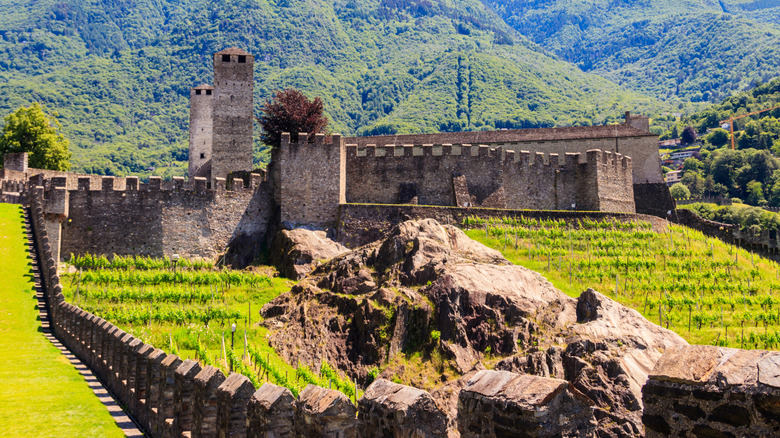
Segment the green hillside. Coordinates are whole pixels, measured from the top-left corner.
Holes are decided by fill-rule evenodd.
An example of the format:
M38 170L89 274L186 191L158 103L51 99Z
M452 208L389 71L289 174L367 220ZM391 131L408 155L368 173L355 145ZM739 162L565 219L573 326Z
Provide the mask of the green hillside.
M211 80L211 53L236 44L255 54L255 111L276 88L295 87L324 100L332 131L347 134L403 133L602 123L618 120L623 111L654 113L666 108L658 102L544 54L542 49L517 34L492 11L476 0L356 0L332 2L309 0L138 1L127 16L125 1L69 1L0 6L0 86L6 99L0 100L0 115L38 99L57 112L73 148L73 170L103 174L184 175L187 154L188 88ZM258 163L267 157L258 143L255 158Z
M747 2L743 0L670 1L666 0L630 1L598 0L483 0L519 32L562 58L579 66L585 71L593 72L627 87L665 99L682 102L718 101L737 91L750 87L754 81L765 81L780 75L780 28L776 19L780 4L772 0Z
M699 155L686 160L683 168L682 181L689 189L694 197L703 196L720 196L736 198L754 206L780 206L780 153L780 108L770 109L780 104L780 78L766 84L762 84L748 91L736 94L711 107L680 120L660 138L675 138L688 126L692 127L699 133L703 148ZM735 142L736 150L732 150L729 131L719 128L721 121L766 109L772 110L734 120ZM745 221L734 217L722 220L732 223L741 223L746 226L753 225L752 220Z

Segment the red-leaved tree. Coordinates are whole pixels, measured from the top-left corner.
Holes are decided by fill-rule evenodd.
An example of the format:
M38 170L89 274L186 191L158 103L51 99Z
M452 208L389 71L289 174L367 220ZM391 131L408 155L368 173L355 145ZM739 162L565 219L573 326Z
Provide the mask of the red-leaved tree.
M262 116L257 119L263 130L261 140L266 144L272 147L278 147L281 142L281 133L286 132L290 133L293 141L297 140L298 133L305 132L309 134L309 141L312 141L314 134L323 133L327 130L328 121L323 112L323 101L318 97L312 100L308 99L304 94L295 89L283 89L275 92L274 96L265 103Z

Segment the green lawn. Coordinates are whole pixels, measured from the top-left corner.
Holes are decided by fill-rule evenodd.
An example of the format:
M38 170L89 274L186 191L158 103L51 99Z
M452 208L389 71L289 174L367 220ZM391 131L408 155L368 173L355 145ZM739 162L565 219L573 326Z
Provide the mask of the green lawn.
M31 274L31 264L26 252L21 206L0 203L0 255L3 261L0 265L0 344L0 356L5 364L0 370L0 430L3 436L16 437L123 437L124 434L78 372L41 333Z

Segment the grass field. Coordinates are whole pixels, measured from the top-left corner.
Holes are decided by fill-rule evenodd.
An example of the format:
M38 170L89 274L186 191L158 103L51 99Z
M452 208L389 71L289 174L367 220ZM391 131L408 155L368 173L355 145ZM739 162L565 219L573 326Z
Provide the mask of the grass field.
M123 437L124 434L78 372L41 333L37 307L27 252L20 205L0 204L0 254L3 260L0 266L0 356L5 364L0 369L0 430L3 436L14 437Z
M778 264L685 227L672 225L668 233L652 233L649 223L588 222L572 229L563 222L507 219L488 222L477 219L467 220L468 236L502 252L510 261L541 273L558 288L573 297L590 287L640 312L649 320L673 330L691 343L746 348L777 349L780 345L780 273Z

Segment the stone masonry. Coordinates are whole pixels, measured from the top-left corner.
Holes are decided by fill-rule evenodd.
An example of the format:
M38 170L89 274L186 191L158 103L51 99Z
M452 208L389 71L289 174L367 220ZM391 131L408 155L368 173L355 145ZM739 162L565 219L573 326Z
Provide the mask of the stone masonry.
M188 172L189 178L202 177L210 180L211 172L212 140L213 136L213 119L214 87L204 84L194 88L190 92L189 163Z
M632 160L628 157L592 149L585 154L568 154L564 157L552 154L506 151L485 146L445 144L441 145L362 147L346 145L346 203L410 204L518 209L635 212L632 179Z
M253 68L254 56L238 48L230 48L214 54L213 63L214 77L213 127L211 165L211 182L217 178L225 178L231 171L251 171L253 167L252 153L253 147L253 98L254 76Z
M780 353L757 350L749 351L711 346L696 345L669 348L657 363L642 391L644 407L643 418L647 437L685 436L708 437L778 436L780 432Z
M226 377L220 370L167 354L70 303L65 302L45 224L43 187L37 186L27 192L34 246L40 261L41 283L54 335L98 375L151 436L298 437L442 437L444 416L427 392L379 379L369 386L356 406L340 392L309 385L296 398L290 391L268 384L256 391L245 377L235 374ZM707 346L670 347L656 365L643 389L644 416L647 436L695 436L708 437L777 436L780 432L780 353L756 350L749 351ZM595 429L593 402L566 381L503 371L477 371L458 393L456 425L461 437L544 436L593 436Z
M593 402L573 387L571 383L564 380L546 378L530 375L520 375L504 371L483 370L476 373L460 393L458 400L458 429L462 438L530 437L595 436L596 421L591 407Z

